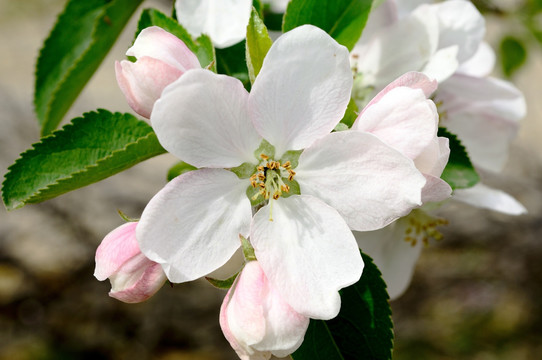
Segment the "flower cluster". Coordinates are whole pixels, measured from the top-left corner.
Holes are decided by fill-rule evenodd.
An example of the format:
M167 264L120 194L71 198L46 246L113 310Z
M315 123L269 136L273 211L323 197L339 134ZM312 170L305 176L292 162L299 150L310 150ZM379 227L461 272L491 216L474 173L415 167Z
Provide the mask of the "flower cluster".
M510 84L487 76L491 68L484 60L492 56L483 40L484 20L470 2L459 0L409 7L401 1L388 0L372 12L367 28L352 53L316 26L303 25L280 36L271 46L249 93L238 79L203 69L195 56L181 40L157 26L143 30L127 53L137 61L116 63L117 80L132 109L149 120L163 148L197 169L174 178L150 200L137 223L125 224L106 236L96 255L96 278L112 280L111 296L126 302L141 302L155 293L164 282L181 283L201 278L224 266L240 247L239 238L246 239L250 253L224 300L219 321L225 336L241 359L268 359L271 355L286 356L300 347L310 319L334 319L341 307L339 290L359 281L364 265L359 249L372 256L384 275L392 299L406 290L422 245L430 238L441 238L436 226L446 223L427 214L427 209L450 198L515 214L525 211L511 196L482 185L454 191L441 177L450 156L449 139L437 134L440 126L458 135L478 169L498 172L506 159L507 145L526 109L521 93ZM178 19L193 34L208 33L218 48L232 45L243 39L252 1L180 1L175 2ZM361 111L350 127L340 122L352 97ZM229 31L224 31L222 11L233 12L239 21L228 19Z

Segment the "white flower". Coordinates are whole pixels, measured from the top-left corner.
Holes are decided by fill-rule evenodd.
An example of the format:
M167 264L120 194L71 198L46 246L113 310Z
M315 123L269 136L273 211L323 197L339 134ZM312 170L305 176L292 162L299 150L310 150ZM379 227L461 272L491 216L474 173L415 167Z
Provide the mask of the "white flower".
M197 37L203 33L209 35L215 47L220 48L226 48L239 42L246 37L246 28L248 24L252 6L252 0L176 0L175 7L178 21L182 25L192 34Z
M308 317L326 319L336 316L340 307L339 289L354 283L360 278L363 264L356 242L350 230L373 230L385 226L421 204L421 190L426 181L410 160L371 134L354 131L330 133L343 116L349 101L352 81L347 49L337 43L323 31L313 26L302 26L280 37L271 47L249 95L237 79L201 70L191 70L165 89L152 114L151 120L161 144L169 151L185 161L201 169L184 174L173 180L152 199L144 211L136 233L142 250L151 260L161 263L170 281L181 282L196 279L223 265L239 246L238 235L249 236L256 256L270 283L296 312ZM253 186L262 189L258 198L267 200L253 217L247 191ZM228 169L244 164L258 168L250 178L240 178ZM292 151L303 150L296 163L286 161ZM263 139L273 145L256 152ZM288 186L299 185L299 195Z

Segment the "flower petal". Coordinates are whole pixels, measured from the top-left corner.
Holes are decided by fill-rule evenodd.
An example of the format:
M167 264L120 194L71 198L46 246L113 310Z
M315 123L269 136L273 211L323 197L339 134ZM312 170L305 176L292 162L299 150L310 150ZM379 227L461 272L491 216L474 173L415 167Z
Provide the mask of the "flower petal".
M303 149L319 138L330 132L342 118L350 98L352 78L347 49L340 45L321 29L308 25L297 28L281 36L272 46L266 56L261 70L252 88L249 99L250 112L251 118L257 131L276 148L276 156L280 157L285 151Z
M466 61L462 63L458 70L458 72L462 74L467 75L478 77L485 77L489 75L492 71L494 67L496 60L496 56L494 51L489 44L485 42L481 42L479 47L475 54L470 58Z
M206 70L190 70L164 90L160 99L156 103L151 118L152 125L162 146L167 150L186 162L197 167L217 167L224 168L237 166L245 162L256 162L253 152L262 141L251 124L247 111L248 94L239 80L223 75L218 75Z
M432 101L427 99L422 89L416 89L401 86L390 89L376 102L371 102L359 115L352 127L353 130L368 132L375 135L381 140L411 159L415 159L435 138L438 124L438 115L436 107Z
M340 307L339 290L358 281L363 270L363 261L353 235L337 211L314 197L303 195L277 199L260 209L254 216L251 228L251 239L256 256L270 283L296 312L308 317L319 319L331 319L338 314Z
M135 57L139 59L146 56L154 58L167 64L183 72L193 68L200 68L201 66L196 56L179 38L157 26L152 26L142 30L136 39L132 47L127 50L126 55Z
M426 183L422 190L422 203L436 202L440 202L445 200L449 198L452 193L452 189L448 183L438 177L426 174L424 174L426 179Z
M474 165L495 172L502 170L508 157L508 147L511 140L516 134L519 126L519 121L526 115L526 104L522 93L508 82L492 78L478 78L465 75L456 74L439 86L435 99L436 102L443 103L439 111L446 115L441 118L441 125L457 135L467 150Z
M301 193L316 196L339 211L350 227L355 230L374 230L380 228L405 215L413 208L421 205L421 190L425 183L425 179L417 169L412 161L371 134L357 131L344 131L330 134L306 149L300 156L295 179L300 184Z
M420 172L437 177L441 175L448 162L450 154L449 139L445 137L436 137L422 152L414 161L416 166Z
M161 264L170 281L175 282L191 281L207 274L223 265L232 257L239 245L239 235L248 236L251 216L251 206L246 194L247 184L231 172L220 169L203 169L186 173L174 179L153 197L145 209L136 230L137 239L142 252L150 259Z
M179 23L185 27L193 35L198 36L202 33L209 34L216 48L224 48L235 44L244 39L246 35L246 28L248 24L253 0L178 0L175 3L176 12Z
M130 107L137 113L149 119L155 102L160 96L164 88L176 80L182 75L182 71L162 61L149 57L143 57L134 63L125 60L115 63L116 78L120 88L125 96Z
M128 222L118 227L106 235L97 249L95 257L96 265L94 275L99 281L103 281L120 269L123 264L133 257L141 253L135 235L136 222Z
M382 229L368 232L354 232L355 237L359 246L362 251L370 256L381 272L383 278L387 285L387 289L391 300L394 300L404 293L411 281L415 266L423 247L421 240L414 245L404 240L405 232L407 227L404 221L399 220Z
M453 199L463 202L476 207L488 209L510 215L521 215L527 213L525 207L514 198L508 194L500 190L494 189L480 183L479 183L472 187L467 189L456 189L453 195Z

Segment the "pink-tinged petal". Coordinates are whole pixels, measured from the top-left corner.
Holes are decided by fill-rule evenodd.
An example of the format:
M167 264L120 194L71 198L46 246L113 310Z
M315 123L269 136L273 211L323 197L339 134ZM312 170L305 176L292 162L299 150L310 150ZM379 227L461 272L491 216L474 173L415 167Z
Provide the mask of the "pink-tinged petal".
M508 82L492 78L480 78L456 74L439 86L435 101L443 105L439 109L443 115L440 124L456 134L466 148L474 165L490 171L501 171L508 157L508 145L517 132L519 125L519 121L526 115L526 104L522 93Z
M120 88L125 96L130 107L137 113L146 118L150 117L154 104L159 98L164 88L176 80L182 75L182 71L168 64L156 59L149 57L141 57L137 62L133 63L129 61L115 62L116 77Z
M255 254L271 285L295 311L307 317L319 319L331 319L338 314L340 307L339 290L358 281L363 269L363 261L352 233L338 212L318 199L307 195L277 199L260 209L254 216L251 228L251 241L255 250Z
M467 75L478 77L484 77L490 75L494 67L496 60L496 56L494 51L489 44L485 42L481 42L475 54L470 58L466 61L462 63L458 70L458 72L462 74Z
M239 234L246 237L249 231L251 215L251 206L246 194L247 183L229 171L220 169L202 169L183 174L169 182L161 191L154 196L144 210L135 232L142 252L150 259L161 264L170 281L175 282L190 281L206 275L225 264L232 256L239 246Z
M409 71L421 71L437 49L438 39L438 22L435 15L429 12L425 14L413 13L388 27L384 27L374 33L370 40L356 46L353 51L357 59L353 63L353 67L362 74L362 81L365 86L373 86L378 92L399 76Z
M223 75L218 75L206 70L191 70L186 73L178 80L166 88L157 102L151 116L151 122L160 142L164 148L186 162L197 167L212 167L225 168L238 166L244 162L256 162L253 152L259 146L261 139L253 127L249 117L247 109L248 93L238 79Z
M252 88L249 99L250 115L257 131L276 148L276 156L280 157L287 150L303 149L319 138L330 132L342 118L348 104L353 80L348 57L348 51L344 46L340 45L321 29L308 24L294 29L280 37L272 46L267 54L260 72Z
M450 46L455 45L459 45L457 58L460 63L465 62L475 54L485 35L485 21L483 17L473 4L469 1L459 0L452 0L428 6L437 14L439 21L439 49L443 49Z
M441 175L448 162L450 153L449 143L449 139L445 137L436 137L422 152L414 161L416 166L420 172L437 177Z
M95 257L96 265L94 275L99 281L103 281L119 270L128 260L141 253L135 235L135 230L138 222L128 222L118 227L106 235L97 249Z
M166 280L166 276L160 264L153 262L140 253L136 256L128 261L120 271L110 277L112 288L109 294L110 296L126 303L138 303L146 300L152 296L162 287Z
M386 283L389 296L393 300L402 295L409 285L412 278L416 263L421 253L424 244L420 241L413 246L411 243L404 240L407 227L406 221L399 220L382 229L368 232L354 232L355 237L359 246L362 251L370 256L381 272L383 278Z
M151 57L163 62L183 72L195 68L200 68L201 66L196 56L180 39L168 32L156 26L143 29L136 39L132 47L127 51L126 55L135 57L138 59L145 57Z
M177 16L179 23L185 27L192 35L198 36L202 33L209 34L216 48L225 48L235 44L244 39L246 35L246 28L248 24L253 0L177 0L175 4Z
M476 207L487 209L510 215L521 215L527 213L526 208L514 198L508 194L500 190L494 189L480 183L478 183L473 187L465 189L456 189L453 195L453 199L463 202Z
M438 177L426 174L424 174L427 181L425 185L422 190L422 203L437 202L441 202L451 197L452 190L449 184L443 180Z
M363 131L373 134L387 144L411 159L415 159L435 138L438 124L438 115L436 107L432 101L427 99L422 89L415 89L407 87L395 87L384 94L378 101L367 106L358 117L352 127L353 130Z
M269 283L262 269L257 261L248 262L226 297L221 308L220 323L226 337L241 359L269 359L272 353L281 356L287 356L300 346L309 323L309 319L295 312L282 298L279 294Z
M409 213L411 209L421 205L421 190L425 183L425 179L417 169L412 161L371 134L357 131L344 131L330 134L306 149L300 156L295 178L299 183L302 194L312 195L319 198L337 210L353 230L373 230L383 227L396 219Z

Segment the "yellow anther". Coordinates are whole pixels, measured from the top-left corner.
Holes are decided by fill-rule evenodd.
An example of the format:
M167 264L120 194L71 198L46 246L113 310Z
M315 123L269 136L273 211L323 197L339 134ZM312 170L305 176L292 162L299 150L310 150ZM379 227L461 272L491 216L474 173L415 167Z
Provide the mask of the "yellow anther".
M270 157L266 155L262 153L261 155L260 153L260 157L264 160L268 160L269 158Z
M288 170L289 169L291 168L291 162L289 161L287 161L283 164L282 165L283 168Z

